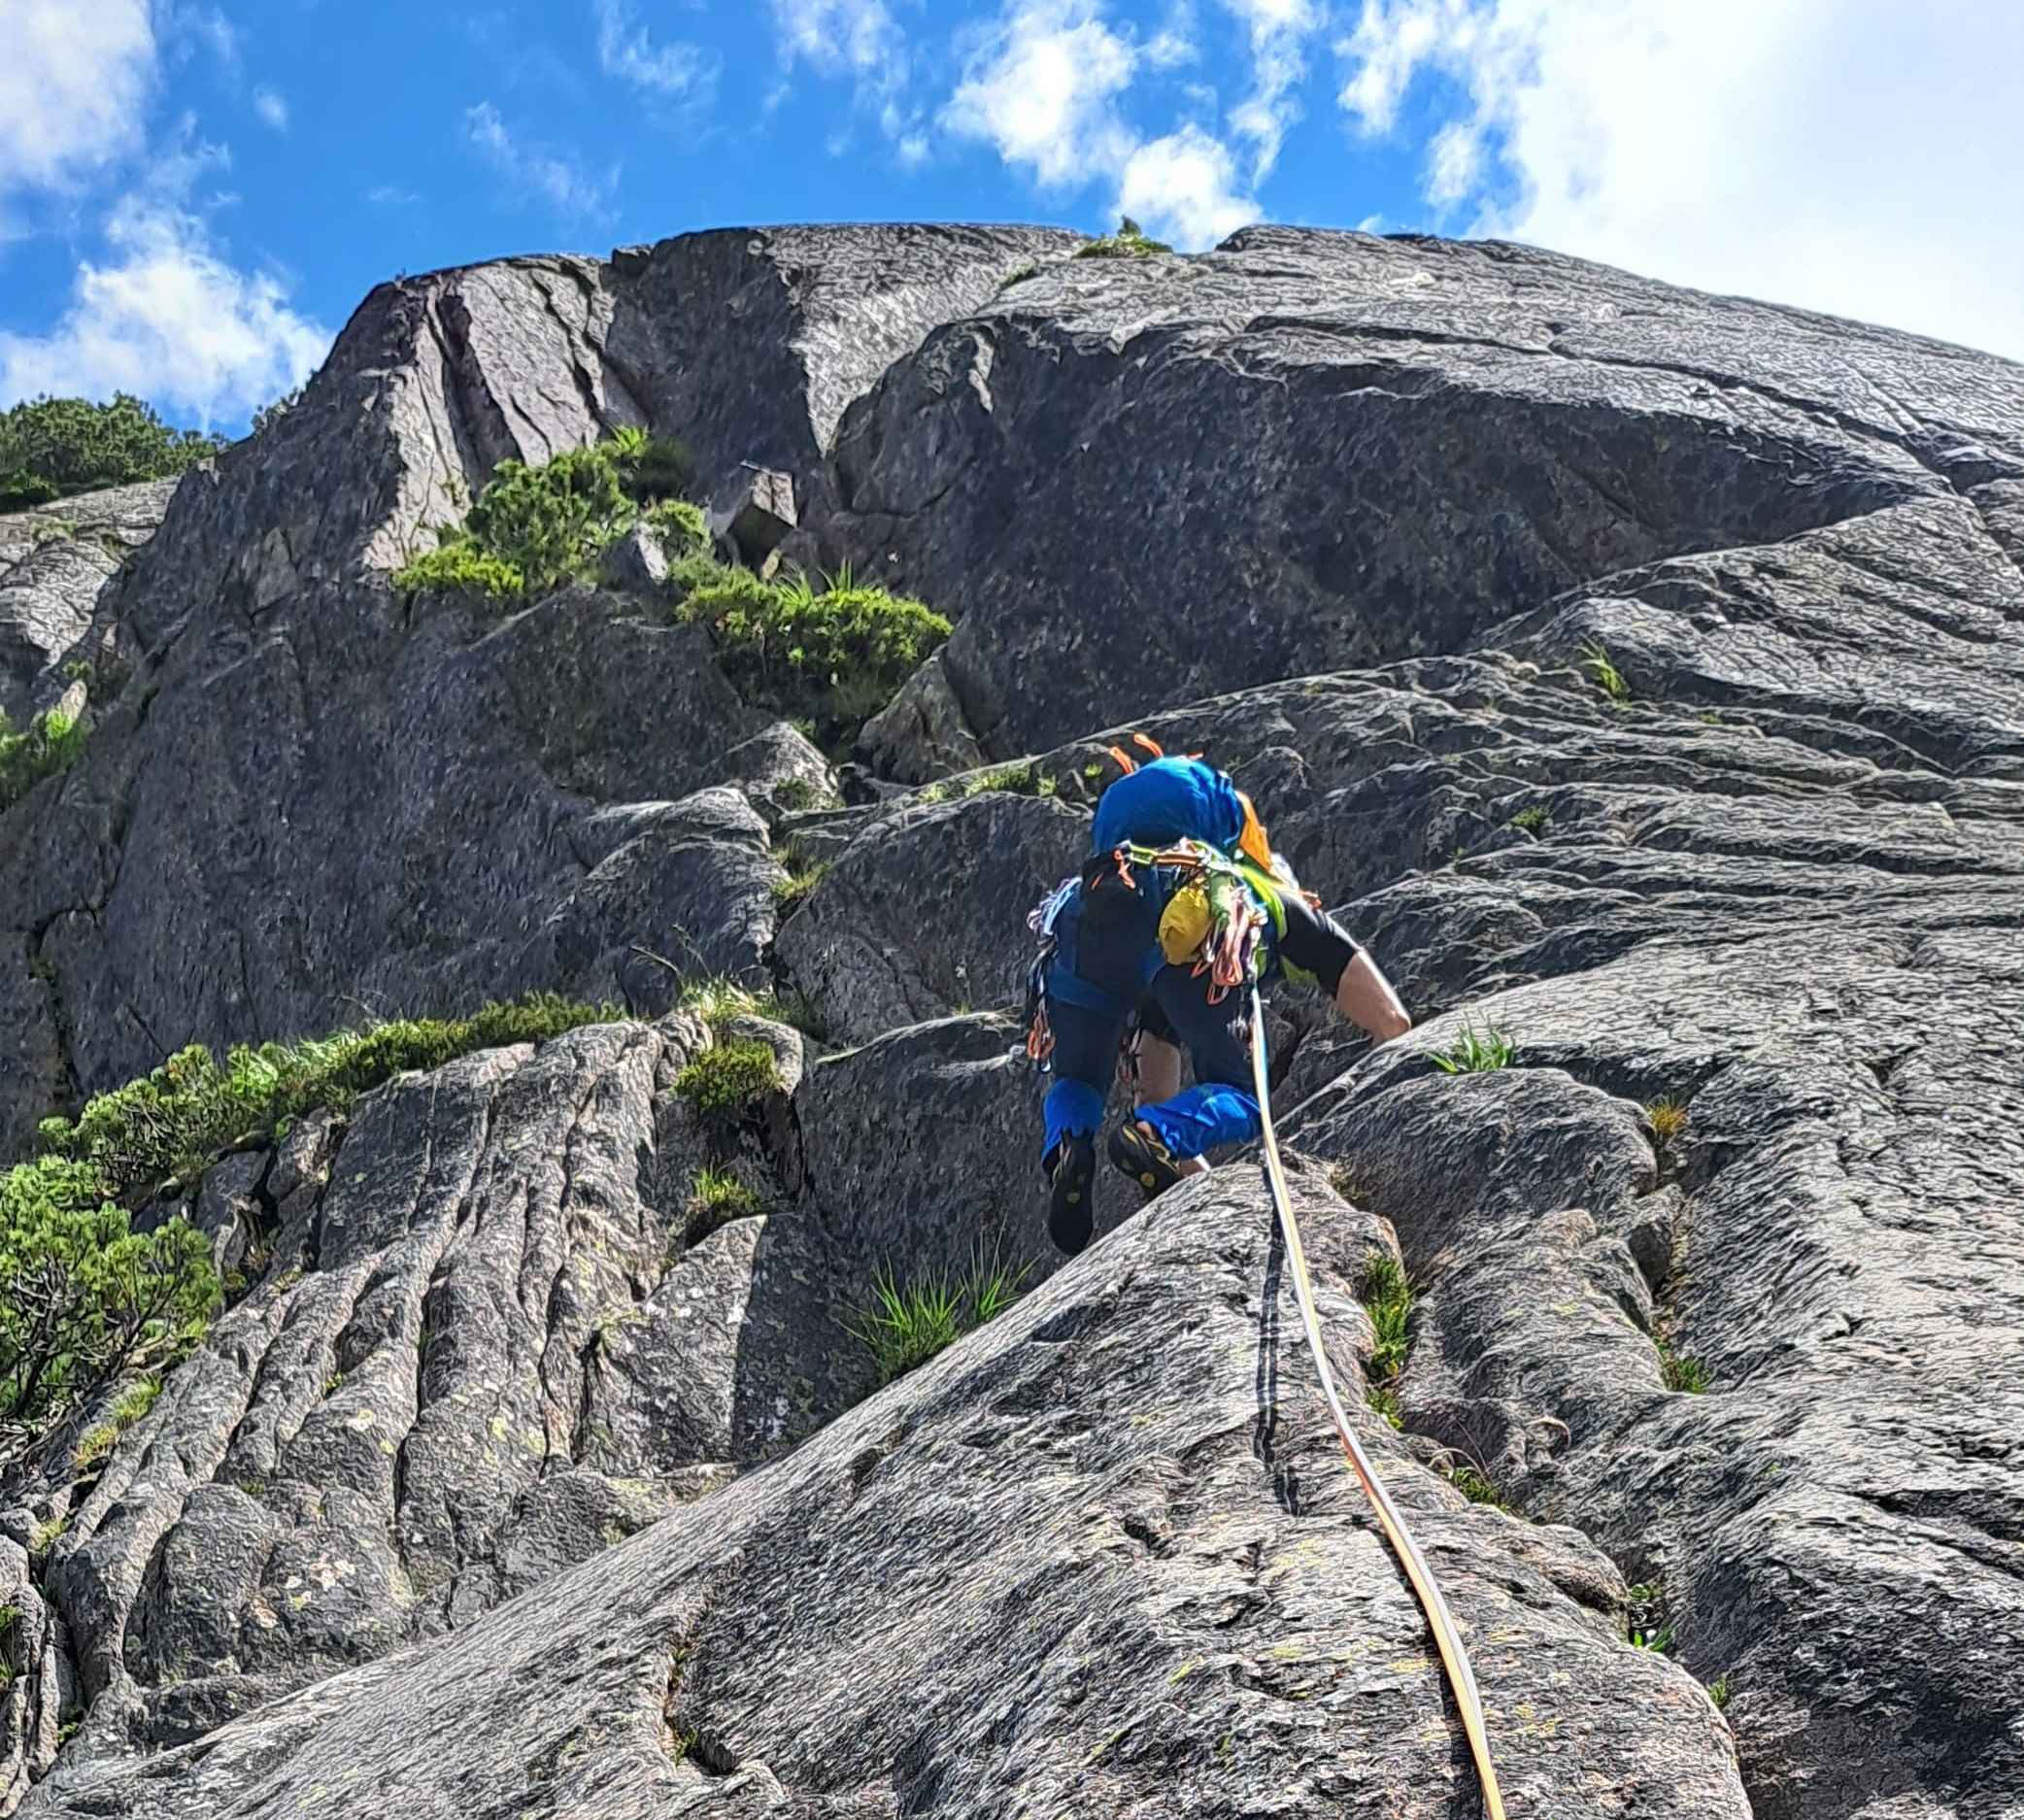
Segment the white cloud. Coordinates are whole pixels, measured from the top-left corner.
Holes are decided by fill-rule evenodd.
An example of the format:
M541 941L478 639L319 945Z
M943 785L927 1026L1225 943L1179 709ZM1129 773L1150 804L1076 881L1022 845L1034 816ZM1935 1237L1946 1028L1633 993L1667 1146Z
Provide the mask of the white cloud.
M1146 63L1155 70L1164 71L1192 64L1199 56L1195 10L1190 0L1174 0L1158 30L1145 46L1144 56Z
M380 185L367 191L366 201L376 208L411 208L419 206L422 200L418 193L398 185Z
M1451 119L1436 132L1430 146L1425 192L1429 201L1438 208L1447 209L1464 200L1477 184L1482 162L1481 137L1474 123Z
M2024 188L2024 10L2009 0L1961 0L1933 11L1872 0L1368 0L1343 50L1349 64L1341 104L1366 131L1388 131L1416 74L1431 69L1467 92L1445 121L1474 133L1484 156L1450 203L1472 203L1475 227L1683 283L1872 320L2024 356L2024 239L2007 230ZM1459 152L1429 166L1428 200L1437 205L1460 176Z
M0 57L0 199L12 190L65 185L106 166L139 146L144 110L155 77L157 49L147 0L5 0L7 50Z
M201 421L234 421L303 381L321 360L332 339L328 330L289 307L286 286L272 275L243 273L223 259L199 218L154 194L134 194L118 203L105 225L108 261L81 263L68 309L48 335L30 336L0 332L0 405L44 392L100 397L124 389Z
M971 35L961 80L940 117L945 129L992 145L1005 162L1028 171L1042 191L1066 191L1099 180L1115 185L1118 210L1187 251L1210 244L1260 215L1255 199L1241 191L1231 148L1199 124L1188 123L1147 143L1127 120L1120 103L1141 69L1169 66L1175 35L1192 30L1192 14L1170 11L1161 37L1146 45L1109 23L1096 0L1009 0L995 26Z
M1044 189L1075 186L1097 173L1121 169L1133 151L1134 139L1115 107L1115 99L1131 82L1138 54L1131 43L1111 29L1089 0L1015 0L998 26L980 40L943 115L943 123L955 134L993 143L1003 161L1027 167Z
M1306 46L1321 25L1322 14L1316 0L1224 0L1225 5L1248 29L1253 64L1253 91L1231 115L1232 128L1255 147L1251 182L1261 183L1275 165L1287 131L1300 118L1300 108L1293 92L1304 78Z
M826 73L848 72L876 81L883 88L896 85L905 80L908 57L905 37L883 0L771 0L772 13L781 37L781 60L791 65L799 59Z
M468 140L508 182L519 190L539 193L563 217L596 219L608 216L617 182L617 170L594 178L575 155L521 141L508 130L495 106L488 100L466 110L465 122Z
M604 72L660 96L692 105L706 103L714 91L719 73L719 60L702 47L682 41L656 47L646 28L635 23L627 0L596 0L599 62Z
M1135 219L1157 238L1168 239L1184 251L1212 245L1260 217L1256 200L1238 193L1232 156L1227 145L1192 126L1138 148L1127 161L1120 184L1119 211Z
M219 6L192 4L189 0L156 0L155 13L165 41L181 56L186 56L193 46L207 49L227 73L236 73L240 61L239 32Z
M289 109L286 98L272 88L263 86L255 90L253 100L254 111L263 122L278 132L287 132L289 122Z

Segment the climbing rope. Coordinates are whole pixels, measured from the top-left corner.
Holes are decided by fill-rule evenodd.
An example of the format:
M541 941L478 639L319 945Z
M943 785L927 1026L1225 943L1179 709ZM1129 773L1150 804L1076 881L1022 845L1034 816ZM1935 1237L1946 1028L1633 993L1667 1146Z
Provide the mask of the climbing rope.
M1505 1820L1501 1792L1489 1746L1479 1695L1467 1656L1442 1594L1401 1516L1357 1439L1339 1398L1325 1348L1302 1243L1291 1201L1270 1111L1265 1028L1262 1004L1255 984L1250 994L1254 1084L1262 1117L1265 1175L1275 1203L1308 1341L1340 1442L1425 1611L1459 1707L1479 1778L1486 1820Z

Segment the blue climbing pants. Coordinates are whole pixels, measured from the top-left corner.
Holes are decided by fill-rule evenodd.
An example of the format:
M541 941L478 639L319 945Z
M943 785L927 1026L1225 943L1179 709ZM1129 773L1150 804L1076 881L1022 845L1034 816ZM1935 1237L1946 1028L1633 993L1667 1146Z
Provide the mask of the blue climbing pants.
M1066 1135L1094 1136L1100 1129L1122 1042L1135 1011L1150 1004L1191 1057L1197 1086L1136 1113L1179 1161L1221 1146L1251 1141L1263 1129L1258 1105L1250 1091L1248 994L1233 990L1215 1005L1208 1002L1209 979L1163 962L1156 931L1166 893L1156 888L1126 895L1137 901L1107 904L1102 928L1087 927L1084 903L1070 903L1057 922L1058 946L1048 973L1049 1016L1056 1045L1051 1060L1055 1080L1045 1101L1044 1160Z

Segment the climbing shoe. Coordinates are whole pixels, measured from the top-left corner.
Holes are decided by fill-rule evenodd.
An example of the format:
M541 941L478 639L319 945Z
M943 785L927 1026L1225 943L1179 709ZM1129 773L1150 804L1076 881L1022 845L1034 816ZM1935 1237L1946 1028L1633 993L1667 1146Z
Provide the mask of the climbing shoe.
M1170 1152L1151 1129L1135 1120L1127 1120L1114 1131L1108 1144L1111 1162L1137 1184L1148 1201L1179 1181L1182 1173Z
M1093 1137L1068 1135L1062 1140L1046 1163L1050 1185L1049 1233L1054 1246L1065 1255L1074 1256L1089 1245L1093 1232L1093 1190L1095 1171L1095 1150Z

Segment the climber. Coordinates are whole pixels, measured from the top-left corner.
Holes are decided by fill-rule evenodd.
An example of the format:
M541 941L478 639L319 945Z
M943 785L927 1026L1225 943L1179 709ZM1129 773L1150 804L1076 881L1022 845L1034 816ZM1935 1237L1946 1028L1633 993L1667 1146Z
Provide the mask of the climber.
M1135 1032L1136 1108L1109 1140L1110 1159L1151 1197L1187 1174L1206 1170L1205 1152L1257 1137L1261 1119L1250 1090L1243 978L1274 978L1290 966L1313 976L1346 1016L1382 1043L1411 1028L1402 1005L1368 955L1299 887L1285 861L1272 853L1252 805L1226 775L1195 759L1167 759L1141 738L1157 761L1141 766L1115 751L1126 772L1099 800L1090 861L1038 906L1029 921L1043 942L1029 981L1030 1055L1056 1076L1046 1100L1042 1165L1050 1184L1050 1235L1063 1253L1080 1252L1091 1237L1095 1144L1121 1043ZM1180 1092L1181 1044L1192 1057L1197 1086Z

